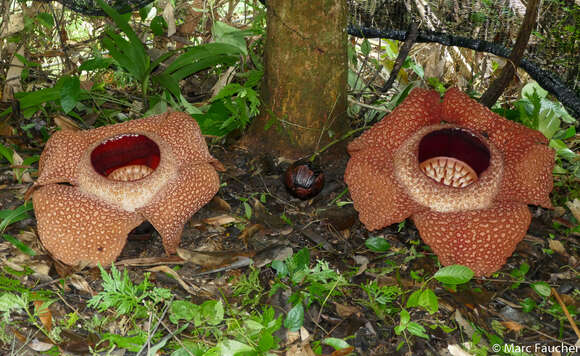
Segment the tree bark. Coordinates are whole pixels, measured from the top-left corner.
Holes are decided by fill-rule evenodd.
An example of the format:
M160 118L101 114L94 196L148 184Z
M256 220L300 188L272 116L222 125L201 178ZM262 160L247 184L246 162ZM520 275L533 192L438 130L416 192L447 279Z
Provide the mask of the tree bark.
M264 57L265 72L262 87L263 106L260 116L255 120L243 141L251 151L271 152L294 158L313 153L329 141L339 136L346 131L347 44L346 21L346 0L267 0L267 30Z

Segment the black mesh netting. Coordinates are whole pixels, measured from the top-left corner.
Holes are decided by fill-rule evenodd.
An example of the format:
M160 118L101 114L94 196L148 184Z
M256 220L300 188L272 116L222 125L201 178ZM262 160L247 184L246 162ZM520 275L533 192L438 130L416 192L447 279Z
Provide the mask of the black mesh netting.
M492 53L502 57L508 57L515 42L526 11L525 3L518 0L349 0L349 33L355 36L404 40L411 23L416 23L419 31L417 42L431 42L473 49L482 52ZM580 112L580 34L580 6L573 0L556 0L542 2L537 15L537 22L520 65L534 79L543 87L554 95L578 116Z
M56 0L73 11L86 15L93 16L104 16L105 12L100 7L96 1L92 0ZM154 1L155 0L103 0L120 13L125 13L139 9ZM43 2L50 2L54 0L36 0Z
M350 21L352 25L378 29L390 29L407 30L412 20L418 24L419 31L425 33L439 32L451 35L490 42L508 49L513 46L527 7L521 0L443 0L435 1L413 0L352 0L350 8ZM545 70L549 70L560 76L562 80L578 90L580 74L580 6L573 0L565 1L544 1L539 9L537 24L526 50L526 57Z

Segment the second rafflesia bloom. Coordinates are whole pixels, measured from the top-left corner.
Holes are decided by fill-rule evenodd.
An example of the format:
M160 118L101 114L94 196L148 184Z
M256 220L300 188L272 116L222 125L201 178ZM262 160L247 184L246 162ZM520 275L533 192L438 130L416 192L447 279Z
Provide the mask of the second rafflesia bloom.
M346 169L345 178L360 219L370 231L402 221L411 216L422 238L438 256L443 265L460 264L468 266L479 276L487 276L501 268L523 238L532 219L527 204L531 204L551 208L549 194L553 185L552 174L555 152L547 146L548 140L539 132L503 118L484 107L457 89L448 90L442 102L437 92L416 88L393 112L348 145L348 150L351 156Z
M131 230L147 219L162 236L164 247L167 253L174 253L179 244L183 227L186 221L215 195L219 187L219 178L215 168L220 168L221 164L211 156L196 121L185 113L174 112L85 131L60 131L54 134L47 143L39 162L39 177L35 185L33 200L39 235L44 246L55 258L72 265L84 262L93 265L99 263L106 265L112 263L119 255Z

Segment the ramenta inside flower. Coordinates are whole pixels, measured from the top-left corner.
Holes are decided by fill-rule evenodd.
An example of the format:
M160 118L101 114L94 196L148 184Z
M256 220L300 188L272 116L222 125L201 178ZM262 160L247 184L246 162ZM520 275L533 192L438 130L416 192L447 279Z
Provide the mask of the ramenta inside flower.
M485 171L489 166L490 162L490 152L486 145L482 142L473 134L469 131L461 128L446 128L435 131L429 133L422 138L419 144L418 158L421 170L429 177L438 182L448 186L463 188L477 181L481 173Z
M159 164L161 156L159 147L156 143L145 135L133 134L122 134L108 139L104 141L91 152L91 163L96 172L112 180L123 181L134 181L145 177L152 173L156 169Z

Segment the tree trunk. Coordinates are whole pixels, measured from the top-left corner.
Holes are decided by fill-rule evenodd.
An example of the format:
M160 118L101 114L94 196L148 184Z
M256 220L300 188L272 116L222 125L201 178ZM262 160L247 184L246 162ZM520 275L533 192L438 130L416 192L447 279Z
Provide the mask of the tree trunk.
M288 157L297 157L313 153L330 141L339 137L346 129L347 45L346 22L346 0L267 0L267 34L264 52L265 73L262 88L263 107L260 116L256 118L244 140L251 151L272 152Z

